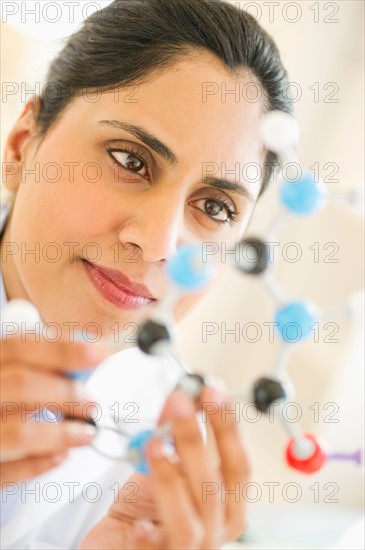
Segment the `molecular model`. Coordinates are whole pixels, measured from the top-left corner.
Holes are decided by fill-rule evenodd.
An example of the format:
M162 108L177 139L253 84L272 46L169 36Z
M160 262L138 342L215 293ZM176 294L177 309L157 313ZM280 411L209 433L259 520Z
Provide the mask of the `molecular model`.
M239 245L245 253L239 255L241 261L232 263L243 275L260 277L277 302L277 308L274 316L275 326L283 344L283 350L269 377L262 377L255 382L251 391L251 398L257 410L266 413L274 403L280 405L274 411L279 414L281 409L293 396L294 390L286 372L289 346L285 345L292 329L296 337L295 342L303 341L310 333L310 328L319 318L318 308L309 301L286 301L273 278L269 276L270 266L268 245L261 239L250 237L242 240ZM193 244L180 247L176 254L168 260L166 268L170 284L164 299L155 308L152 315L141 325L138 336L138 346L145 354L157 356L172 353L174 320L172 310L181 295L201 290L211 281L215 273L215 260L210 257L203 261L202 246ZM330 197L323 183L315 181L311 174L307 173L295 181L287 181L294 179L291 166L297 164L296 147L299 136L298 126L292 116L273 110L264 117L262 125L262 137L265 148L277 154L282 168L287 163L286 180L282 176L279 185L279 195L284 212L270 230L271 236L284 226L290 215L303 216L309 215L323 207ZM286 461L290 467L308 474L318 471L329 460L351 460L360 465L362 458L360 450L350 453L327 453L314 435L302 432L298 425L288 421L284 415L278 414L290 437L286 449ZM114 458L132 463L138 472L149 472L144 450L145 445L151 438L160 437L165 441L166 448L174 452L172 436L168 425L162 425L153 430L146 430L131 436L116 428L107 428L112 433L128 442L123 446L119 445ZM21 300L15 300L5 305L2 322L25 322L27 327L40 322L40 318L34 306ZM203 375L184 373L177 386L196 400L199 396L203 385L210 382ZM93 447L103 455L103 445L97 445L97 436ZM353 193L343 199L353 205L355 194ZM92 419L84 419L99 428L98 424ZM81 378L83 374L75 373L70 377ZM181 366L184 364L175 355Z
M278 304L274 317L275 325L283 344L283 349L270 377L263 377L257 380L252 389L252 402L259 411L267 413L271 405L276 403L280 406L275 410L290 436L286 450L286 460L288 465L304 473L313 473L319 470L327 460L351 460L360 465L362 459L360 450L350 453L326 453L314 435L302 432L297 424L290 423L285 416L279 413L281 409L293 396L293 387L286 373L286 368L289 356L287 342L299 342L305 340L310 334L311 327L318 321L320 314L318 308L312 302L299 300L286 301L281 290L269 274L270 267L268 246L263 240L251 237L243 239L239 245L244 253L239 255L240 261L233 263L243 274L260 277ZM323 208L331 197L322 181L316 182L310 172L306 173L298 179L296 147L299 136L299 129L294 118L284 112L272 111L264 117L261 130L262 140L268 150L277 154L281 168L287 165L286 180L282 175L279 184L279 193L281 204L284 210L279 219L269 230L271 238L290 219L290 215L307 216ZM172 338L169 329L171 309L180 292L192 292L201 288L211 280L213 272L212 263L202 263L202 248L198 246L183 247L168 263L167 272L171 282L171 288L162 304L157 308L153 317L146 321L139 332L138 344L141 350L152 355L158 355L165 352L171 345ZM194 395L198 394L199 378L192 382L181 381L181 387L191 387ZM356 192L342 198L353 206ZM351 309L351 298L345 309ZM205 382L201 376L200 383Z

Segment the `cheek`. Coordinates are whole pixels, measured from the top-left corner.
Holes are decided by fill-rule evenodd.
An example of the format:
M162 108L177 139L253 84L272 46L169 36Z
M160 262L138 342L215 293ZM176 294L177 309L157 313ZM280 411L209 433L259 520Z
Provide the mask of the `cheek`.
M110 205L114 202L109 194L106 179L109 175L102 172L102 168L86 158L76 150L65 150L61 156L50 155L53 148L53 139L41 151L37 158L38 169L36 177L30 176L21 184L17 199L17 207L19 214L17 222L26 229L26 238L32 240L32 236L37 235L38 239L44 241L54 240L60 243L70 241L78 241L83 242L91 240L96 236L105 233L108 222L108 212L110 217Z
M40 166L35 175L28 172L22 181L16 196L10 226L10 239L18 249L18 253L14 255L15 266L24 287L31 298L38 302L43 291L54 295L53 285L60 289L66 272L75 273L76 265L71 263L73 257L82 255L83 248L89 243L100 241L100 236L106 233L106 218L100 206L100 192L99 183L87 183L75 169L73 181L72 182L68 171L62 169L58 181L51 181L51 171L45 171L47 151L35 159ZM70 158L66 155L62 158L52 159L60 167L65 166L64 162L69 162ZM42 175L49 175L45 179Z

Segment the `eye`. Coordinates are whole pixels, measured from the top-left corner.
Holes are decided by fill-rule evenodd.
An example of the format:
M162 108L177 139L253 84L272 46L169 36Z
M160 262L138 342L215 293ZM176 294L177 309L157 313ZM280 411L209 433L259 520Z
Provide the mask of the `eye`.
M127 148L121 149L108 149L109 153L119 166L130 172L141 176L145 178L148 176L148 172L149 164L148 160L144 158L140 152L137 153Z
M208 199L200 199L192 202L193 207L200 210L206 214L211 218L218 223L230 223L234 222L236 217L237 213L234 208L229 201L223 200L218 200L210 198Z

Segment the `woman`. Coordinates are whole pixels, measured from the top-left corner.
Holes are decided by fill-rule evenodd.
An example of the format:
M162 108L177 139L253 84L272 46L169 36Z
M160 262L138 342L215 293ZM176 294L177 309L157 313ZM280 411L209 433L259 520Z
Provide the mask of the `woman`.
M162 275L166 259L184 242L236 243L242 237L257 200L273 173L276 158L262 148L259 136L260 117L270 109L291 110L283 91L288 79L275 45L250 15L224 2L201 0L118 0L89 18L52 63L42 95L28 102L8 138L5 150L5 183L15 197L2 234L2 270L6 299L25 298L35 304L45 324L53 323L64 337L57 343L12 337L3 342L2 372L3 402L19 404L58 402L64 410L66 402L75 401L75 385L59 372L93 368L106 356L103 347L72 342L70 327L79 330L90 326L109 338L117 327L143 319L166 293L166 283ZM193 403L180 391L175 391L167 400L159 421L171 420L179 462L167 459L158 440L147 447L152 476L133 475L129 482L138 484L139 502L126 502L124 485L106 515L113 498L108 494L91 507L79 496L60 507L33 505L33 519L15 522L28 502L18 503L4 527L6 547L119 548L217 548L244 530L243 502L228 493L224 499L219 492L202 499L202 485L206 482L231 489L248 478L245 456L234 422L221 422L219 412L210 418L221 461L217 467L202 441ZM95 435L81 423L58 422L54 424L23 422L17 410L2 422L2 477L4 491L18 492L19 484L42 474L41 480L66 479L74 472L78 481L89 465L103 488L117 480L127 480L132 471L114 465L101 474L91 450L85 446ZM126 366L123 387L132 388L134 349L117 354L119 371ZM173 313L179 320L203 294L181 297ZM261 167L261 181L243 181L244 166L253 162ZM224 393L206 387L201 399L222 404L226 399ZM148 407L167 395L172 383L158 387L159 394L148 400ZM84 394L74 409L74 417L80 417L88 396ZM12 525L23 525L16 535Z

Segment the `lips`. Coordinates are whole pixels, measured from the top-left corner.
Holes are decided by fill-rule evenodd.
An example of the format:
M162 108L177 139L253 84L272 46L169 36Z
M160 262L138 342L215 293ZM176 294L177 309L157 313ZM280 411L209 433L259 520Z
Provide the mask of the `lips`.
M102 297L111 303L122 309L129 310L136 310L156 300L145 285L131 281L128 277L119 271L103 267L84 260L82 260L89 278L96 289Z

